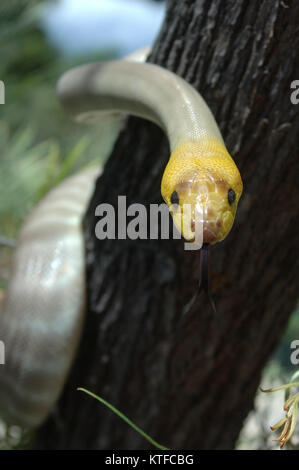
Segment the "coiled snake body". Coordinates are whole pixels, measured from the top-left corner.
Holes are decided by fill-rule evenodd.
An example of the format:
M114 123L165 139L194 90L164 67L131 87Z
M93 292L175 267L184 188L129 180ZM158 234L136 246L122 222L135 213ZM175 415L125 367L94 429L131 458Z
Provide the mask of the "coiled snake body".
M40 425L46 418L61 392L74 357L81 333L84 313L85 281L84 276L84 249L81 228L81 220L88 203L99 170L88 170L69 178L49 193L34 210L22 227L15 252L11 278L8 284L4 307L0 315L0 340L5 342L6 364L0 366L0 415L8 422L31 427ZM163 175L161 188L162 196L169 207L175 224L187 241L193 241L199 225L204 246L215 243L225 238L232 226L238 202L242 192L242 181L237 167L226 149L221 134L210 110L200 94L181 78L157 65L140 63L142 52L125 60L90 64L72 69L63 75L58 84L58 93L63 104L73 115L82 120L96 117L98 112L124 112L148 119L159 125L167 134L171 150L171 155ZM184 206L192 209L185 213Z

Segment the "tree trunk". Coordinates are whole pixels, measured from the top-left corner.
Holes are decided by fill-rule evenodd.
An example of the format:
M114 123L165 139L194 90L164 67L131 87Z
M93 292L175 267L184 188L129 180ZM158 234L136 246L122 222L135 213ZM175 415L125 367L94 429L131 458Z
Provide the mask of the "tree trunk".
M95 207L102 202L116 205L118 195L127 195L127 203L161 203L160 182L169 154L166 138L156 126L140 119L130 118L119 138L97 186L85 219L87 259L88 310L82 342L69 380L58 406L59 421L52 416L38 434L39 445L45 448L124 449L149 448L147 442L112 413L93 399L75 390L80 385L102 396L117 407L154 438L172 449L222 449L233 448L244 419L252 407L262 370L282 334L297 299L298 285L294 280L298 271L296 252L297 234L295 229L299 194L295 171L298 154L298 131L295 120L299 107L290 102L290 85L297 69L299 2L286 0L169 0L165 20L154 46L150 60L179 74L200 91L213 111L226 143L238 166L244 182L244 189L233 230L227 239L212 248L212 292L217 308L217 316L213 315L205 296L201 295L190 313L183 317L182 310L197 288L199 252L183 251L183 240L96 240L95 235Z

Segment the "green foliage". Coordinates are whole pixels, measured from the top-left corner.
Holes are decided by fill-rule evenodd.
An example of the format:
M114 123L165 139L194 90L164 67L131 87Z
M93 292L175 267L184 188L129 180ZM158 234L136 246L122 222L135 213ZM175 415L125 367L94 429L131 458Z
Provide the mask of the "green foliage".
M87 138L83 137L73 147L68 154L63 154L57 140L51 138L36 144L34 132L31 127L21 128L14 133L10 132L7 125L0 121L0 144L4 151L2 156L0 178L0 233L14 237L21 222L32 206L51 188L73 171L77 167L86 165L85 158L85 152L89 143Z
M75 123L61 107L56 95L56 84L60 75L71 66L87 61L105 59L109 56L109 52L103 56L76 58L69 60L64 59L47 43L38 23L39 13L43 3L37 0L27 1L9 1L1 2L0 11L0 35L1 47L0 78L5 84L5 105L0 106L0 140L1 152L0 175L0 235L16 236L18 227L32 206L52 187L69 174L92 162L102 164L110 151L119 130L120 121L114 120L90 126Z
M82 391L97 400L108 408L132 428L145 439L149 442L156 448L162 450L169 450L168 448L160 444L152 438L134 423L125 415L116 408L111 404L101 397L92 393L92 392L83 388L78 388L79 391Z

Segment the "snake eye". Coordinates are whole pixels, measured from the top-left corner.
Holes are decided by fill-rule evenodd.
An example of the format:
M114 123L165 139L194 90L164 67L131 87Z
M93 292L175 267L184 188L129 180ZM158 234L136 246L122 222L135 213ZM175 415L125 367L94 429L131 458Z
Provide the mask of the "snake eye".
M171 203L171 204L176 205L174 204L179 204L179 197L177 192L176 191L173 191L172 195L171 193L171 199L170 197Z
M230 188L228 191L228 201L230 205L232 205L236 198L236 195L234 190Z

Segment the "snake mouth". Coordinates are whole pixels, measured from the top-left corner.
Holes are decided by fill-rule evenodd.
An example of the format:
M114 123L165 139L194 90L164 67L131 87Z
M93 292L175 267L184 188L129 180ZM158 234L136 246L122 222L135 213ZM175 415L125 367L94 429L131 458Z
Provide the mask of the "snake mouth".
M210 229L209 227L205 226L204 225L203 232L203 243L205 244L209 244L214 242L217 241L217 234Z
M202 231L202 238L203 244L207 244L214 243L218 240L219 233L222 226L222 221L218 218L215 220L199 220L195 222L195 219L192 219L191 224L191 232L195 233L196 229L197 228L197 229ZM196 226L198 223L198 228Z

